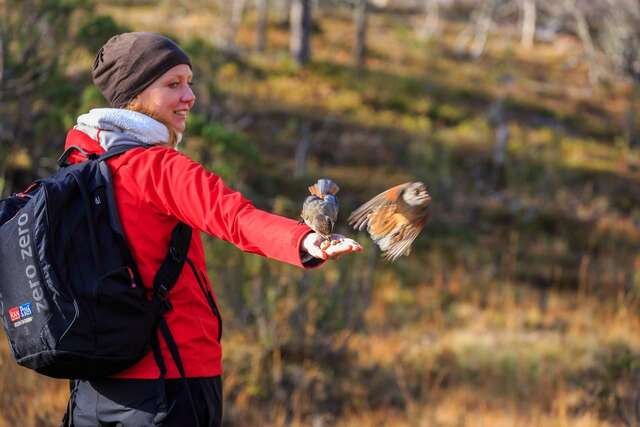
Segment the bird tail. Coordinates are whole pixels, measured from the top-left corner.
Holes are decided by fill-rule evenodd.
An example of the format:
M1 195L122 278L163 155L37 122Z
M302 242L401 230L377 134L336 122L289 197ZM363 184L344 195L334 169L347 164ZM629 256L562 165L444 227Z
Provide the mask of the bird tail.
M335 195L339 192L339 187L336 183L329 179L319 179L316 183L307 188L311 194L316 196L320 198L324 198L324 196L330 194Z

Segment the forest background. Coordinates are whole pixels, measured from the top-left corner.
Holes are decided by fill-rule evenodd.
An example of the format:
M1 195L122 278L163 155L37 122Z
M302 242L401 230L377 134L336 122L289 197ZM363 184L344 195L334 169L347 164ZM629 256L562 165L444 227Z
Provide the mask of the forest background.
M640 8L634 0L351 0L218 0L136 0L101 2L90 0L0 0L0 193L5 196L54 171L66 133L80 113L106 104L89 79L93 55L109 36L122 31L158 31L178 40L193 59L197 102L181 149L220 175L262 208L296 219L308 185L326 176L340 183L341 212L337 231L355 237L366 249L310 273L240 252L226 243L207 237L208 267L224 313L225 426L639 426L640 420L640 145L636 105L640 80ZM433 217L408 256L394 263L384 262L367 236L347 229L345 219L356 206L386 188L410 180L424 180L433 196ZM0 426L58 426L68 397L67 382L42 378L14 364L4 338L0 345Z

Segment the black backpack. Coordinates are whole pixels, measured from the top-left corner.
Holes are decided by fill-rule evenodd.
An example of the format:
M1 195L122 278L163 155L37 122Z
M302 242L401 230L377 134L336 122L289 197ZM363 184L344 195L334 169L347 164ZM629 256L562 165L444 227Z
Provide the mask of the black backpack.
M184 372L175 343L162 315L171 308L166 296L175 283L185 262L193 230L179 222L174 230L166 258L156 275L152 293L144 287L123 233L116 207L109 169L105 161L133 147L119 147L99 156L86 153L76 146L67 150L59 160L61 168L54 176L36 181L25 191L0 201L0 313L12 352L17 363L45 375L58 378L85 379L109 376L134 364L152 348L163 378L166 371L159 349L156 330L160 329L183 378ZM65 163L73 150L82 151L89 160L70 166Z

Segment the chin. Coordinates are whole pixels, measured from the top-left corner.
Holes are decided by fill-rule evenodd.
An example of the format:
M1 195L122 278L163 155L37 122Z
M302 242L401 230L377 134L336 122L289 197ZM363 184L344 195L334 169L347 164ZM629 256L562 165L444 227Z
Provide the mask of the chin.
M173 123L171 124L174 131L178 133L182 133L185 131L186 127L186 123L182 122L183 123Z

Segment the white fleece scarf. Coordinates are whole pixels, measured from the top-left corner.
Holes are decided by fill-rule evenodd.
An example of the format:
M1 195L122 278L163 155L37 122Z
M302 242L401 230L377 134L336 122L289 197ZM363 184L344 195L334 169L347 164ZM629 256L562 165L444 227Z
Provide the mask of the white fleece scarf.
M80 115L77 120L76 128L100 143L105 150L121 145L139 144L144 145L158 145L167 144L169 139L169 132L166 126L160 122L144 114L126 109L106 108L91 109L88 113ZM178 133L178 143L182 135Z

